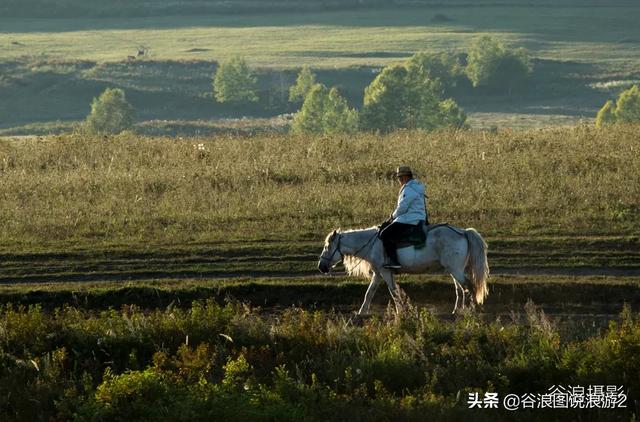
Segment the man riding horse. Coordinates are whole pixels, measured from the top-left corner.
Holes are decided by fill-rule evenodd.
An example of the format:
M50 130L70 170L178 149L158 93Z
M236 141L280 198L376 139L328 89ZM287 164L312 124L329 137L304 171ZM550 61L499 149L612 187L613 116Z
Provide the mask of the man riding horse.
M489 293L487 282L489 278L489 268L487 258L487 244L479 233L473 228L462 229L448 224L430 226L428 237L422 224L427 223L424 185L415 180L410 167L400 166L395 173L401 185L397 206L390 219L380 227L342 231L338 228L328 234L318 263L318 269L324 273L328 273L342 260L348 275L362 275L371 280L358 315L367 314L377 288L382 281L386 282L397 309L401 310L402 305L394 278L396 272L411 274L423 274L434 270L443 269L450 274L454 282L456 297L454 313L458 307L459 299L458 291L462 292L462 304L464 308L468 291L472 304L482 304ZM396 250L398 241L415 247L406 247Z
M384 263L384 268L391 269L400 269L401 265L398 263L397 252L397 243L408 238L411 233L416 229L416 226L422 227L423 223L429 225L426 211L425 190L425 186L414 178L412 171L409 166L401 166L397 168L395 175L401 185L396 208L389 219L382 225L379 236L383 243L388 260Z

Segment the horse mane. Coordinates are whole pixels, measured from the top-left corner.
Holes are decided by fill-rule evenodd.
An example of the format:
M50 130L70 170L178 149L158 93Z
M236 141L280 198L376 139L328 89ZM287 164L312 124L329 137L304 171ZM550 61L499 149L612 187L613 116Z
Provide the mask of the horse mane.
M349 276L361 276L368 279L371 275L372 267L370 263L358 257L349 255L344 255L343 262L346 271Z
M367 261L357 256L344 254L343 259L343 264L348 275L351 276L360 276L369 279L373 270L372 265ZM364 229L354 229L342 232L343 233L347 233L372 229L376 229L376 227L372 227Z

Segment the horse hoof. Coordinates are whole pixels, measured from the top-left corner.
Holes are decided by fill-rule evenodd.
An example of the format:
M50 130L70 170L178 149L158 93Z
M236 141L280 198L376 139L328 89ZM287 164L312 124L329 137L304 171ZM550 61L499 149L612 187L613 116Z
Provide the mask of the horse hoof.
M350 322L354 325L358 326L362 326L365 322L373 317L373 314L367 314L356 314L354 315L350 318Z

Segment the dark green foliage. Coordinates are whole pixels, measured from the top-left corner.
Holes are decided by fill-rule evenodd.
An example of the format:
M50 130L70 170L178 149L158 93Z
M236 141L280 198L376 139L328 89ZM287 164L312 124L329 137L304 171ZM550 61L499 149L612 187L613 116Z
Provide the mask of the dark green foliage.
M422 61L419 57L403 65L387 66L365 90L364 105L361 115L362 127L368 130L384 132L389 132L399 128L413 129L417 128L429 130L441 127L462 127L466 119L465 115L452 99L442 100L442 84L438 78L434 78L429 69L422 66ZM438 65L438 70L432 73L445 74Z
M474 87L482 87L492 92L506 93L510 94L516 90L524 88L533 68L527 51L523 49L510 50L506 48L502 42L485 35L476 39L470 47L466 72Z
M422 52L414 54L408 61L407 64L408 71L418 73L421 77L433 80L438 80L441 85L444 92L449 92L457 86L459 79L464 76L464 67L460 62L459 56L449 53L426 53Z
M510 416L499 412L488 414L466 409L466 393L474 391L495 391L501 394L546 392L552 385L622 384L630 397L627 409L599 414L598 420L628 420L634 409L640 368L640 322L627 308L620 324L612 324L604 334L581 342L564 343L544 314L529 306L524 323L486 323L470 314L450 323L410 306L403 317L384 315L354 327L337 314L289 309L269 318L241 305L220 306L212 302L195 302L190 309L142 310L133 307L95 313L65 307L47 315L39 309L3 307L0 314L4 329L0 333L0 419L162 420L395 420L456 419L500 420ZM533 419L544 419L542 412Z
M257 80L252 74L243 57L236 56L221 64L214 77L213 85L216 101L223 103L227 102L231 103L255 102L259 99L256 94L256 86Z
M117 134L132 127L134 122L136 113L134 109L127 101L123 90L116 88L112 89L108 88L97 98L94 98L91 107L91 114L86 118L85 127L90 133L97 134Z

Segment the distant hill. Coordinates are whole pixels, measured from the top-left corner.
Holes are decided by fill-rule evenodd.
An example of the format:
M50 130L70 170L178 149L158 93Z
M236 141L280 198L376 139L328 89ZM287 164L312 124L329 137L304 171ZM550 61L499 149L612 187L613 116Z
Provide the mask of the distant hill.
M288 11L295 12L342 9L425 6L468 7L499 6L554 6L558 7L569 6L593 6L636 5L638 0L429 0L261 0L113 0L107 3L102 0L3 0L0 4L0 17L48 17L70 18L77 17L135 17L172 15L268 13Z

